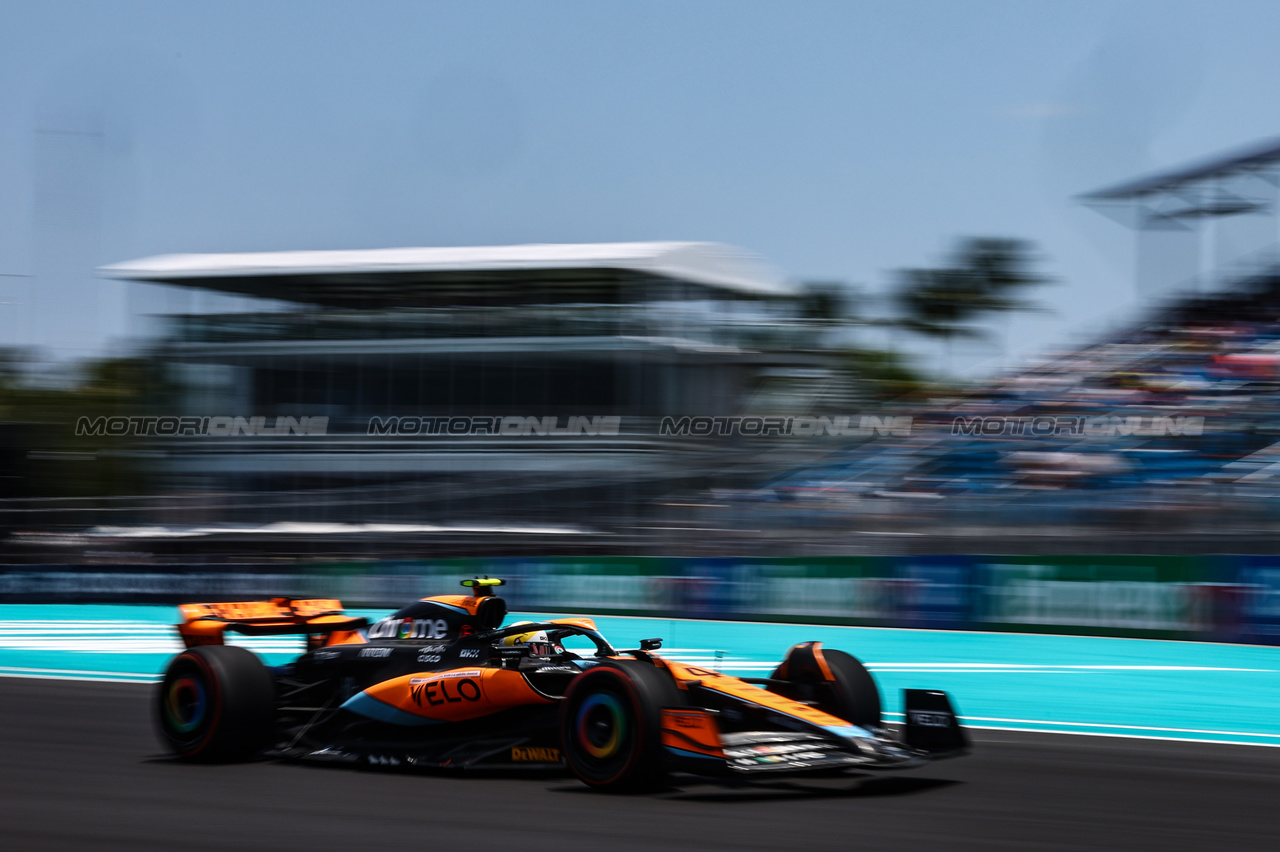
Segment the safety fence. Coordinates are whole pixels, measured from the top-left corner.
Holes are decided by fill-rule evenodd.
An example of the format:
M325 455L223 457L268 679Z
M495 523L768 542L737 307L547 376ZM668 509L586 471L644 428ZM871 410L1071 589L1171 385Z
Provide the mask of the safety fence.
M659 558L643 557L467 558L386 562L325 562L240 566L7 566L0 569L0 603L167 603L290 596L339 597L351 606L393 607L426 595L460 592L458 579L479 574L506 578L502 592L512 610L817 623L916 628L1058 633L1280 644L1280 556L916 556L791 558Z

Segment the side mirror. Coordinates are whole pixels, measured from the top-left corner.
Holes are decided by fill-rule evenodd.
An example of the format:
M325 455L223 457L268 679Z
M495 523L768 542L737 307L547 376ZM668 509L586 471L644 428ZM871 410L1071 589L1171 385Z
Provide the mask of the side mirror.
M654 651L658 650L662 647L663 641L661 638L640 639L640 649L644 651Z

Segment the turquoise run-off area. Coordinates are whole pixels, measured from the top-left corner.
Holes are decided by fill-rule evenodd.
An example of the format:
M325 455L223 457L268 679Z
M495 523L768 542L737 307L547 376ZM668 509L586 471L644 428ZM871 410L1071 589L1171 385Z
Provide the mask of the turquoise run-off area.
M967 724L979 727L1280 745L1280 648L1134 639L658 619L602 616L596 622L616 648L637 647L641 638L663 637L663 655L733 674L764 676L791 644L812 639L856 655L873 670L892 721L901 712L901 688L946 689ZM173 627L178 615L174 607L120 606L0 605L0 676L154 682L180 645ZM259 653L271 664L284 663L302 649L298 636L233 639ZM558 616L526 613L509 616L508 622ZM388 611L356 610L357 614L379 619Z

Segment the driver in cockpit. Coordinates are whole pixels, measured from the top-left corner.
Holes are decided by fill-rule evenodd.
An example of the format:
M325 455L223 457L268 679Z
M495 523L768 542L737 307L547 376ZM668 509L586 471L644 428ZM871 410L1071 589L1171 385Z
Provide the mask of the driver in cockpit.
M509 647L527 647L531 657L550 657L564 653L565 649L559 642L552 641L545 630L539 630L526 633L517 634L505 637L502 641L503 645ZM532 623L530 622L516 622L510 626Z

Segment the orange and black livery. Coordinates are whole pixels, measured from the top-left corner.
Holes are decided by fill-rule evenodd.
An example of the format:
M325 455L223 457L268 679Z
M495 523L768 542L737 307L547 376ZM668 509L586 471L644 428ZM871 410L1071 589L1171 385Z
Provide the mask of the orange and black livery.
M178 632L187 648L172 661L157 692L155 711L161 738L177 756L191 760L228 762L257 756L378 766L457 768L565 766L588 785L606 790L652 787L672 772L743 778L906 767L967 752L970 743L945 693L926 690L905 691L906 723L898 735L882 724L879 691L872 676L854 656L811 642L795 645L768 678L740 678L662 658L659 639L643 640L639 649L615 650L588 617L506 624L507 605L494 591L504 581L485 577L462 581L470 593L423 598L372 624L344 613L338 600L288 600L184 604ZM249 650L224 643L227 632L251 635L303 634L307 650L286 666L268 667Z

